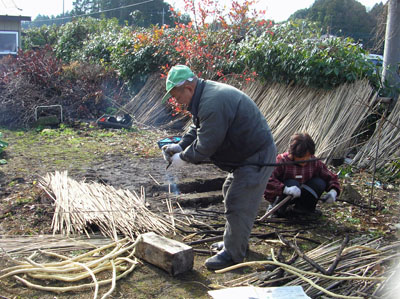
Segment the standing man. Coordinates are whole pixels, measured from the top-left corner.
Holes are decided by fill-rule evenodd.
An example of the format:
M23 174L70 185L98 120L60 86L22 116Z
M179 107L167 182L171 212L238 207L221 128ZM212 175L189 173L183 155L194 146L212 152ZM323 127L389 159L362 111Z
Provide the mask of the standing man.
M216 166L229 173L223 185L223 192L226 222L222 248L217 254L206 260L205 265L208 269L217 270L242 262L246 254L249 238L267 182L274 168L268 167L264 164L275 162L276 148L270 129L265 118L256 105L247 95L232 86L212 81L205 80L196 77L189 67L182 65L173 66L167 75L166 88L167 92L163 100L174 97L179 104L183 105L191 112L193 123L183 137L180 143L163 146L163 157L176 169L187 163L198 163L209 158Z

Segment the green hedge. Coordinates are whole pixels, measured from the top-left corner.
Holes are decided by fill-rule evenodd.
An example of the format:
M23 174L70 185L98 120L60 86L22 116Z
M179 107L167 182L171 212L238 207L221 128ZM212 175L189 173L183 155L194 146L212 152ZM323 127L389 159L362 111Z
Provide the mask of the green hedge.
M25 45L28 49L35 43L40 46L44 43L50 43L55 50L57 57L68 63L74 61L88 61L115 69L124 80L132 81L177 63L186 63L209 79L231 73L256 72L262 80L299 83L322 88L329 88L361 78L367 78L376 86L378 81L372 66L365 58L365 51L351 39L337 37L323 38L317 24L304 21L290 22L273 26L269 28L253 26L253 32L247 32L245 38L231 33L231 28L211 29L207 26L197 29L184 25L178 25L173 28L163 28L155 27L144 29L118 25L117 20L99 20L88 17L74 20L58 28L52 27L33 28L28 30Z
M265 33L260 36L251 36L241 43L239 56L242 64L251 65L263 79L284 82L292 82L309 85L321 88L330 88L346 82L352 82L359 78L368 78L375 83L372 64L365 59L366 52L350 38L344 38L329 36L323 36L315 23L310 23L303 21L297 22L290 22L274 27L273 34Z

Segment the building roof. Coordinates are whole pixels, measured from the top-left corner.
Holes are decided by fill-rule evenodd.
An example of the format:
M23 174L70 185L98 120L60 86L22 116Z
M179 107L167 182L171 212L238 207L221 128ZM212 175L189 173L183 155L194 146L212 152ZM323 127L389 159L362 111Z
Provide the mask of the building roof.
M14 1L15 0L0 0L0 19L18 20L31 21L31 17L29 16L23 15L23 13L21 9L17 7Z

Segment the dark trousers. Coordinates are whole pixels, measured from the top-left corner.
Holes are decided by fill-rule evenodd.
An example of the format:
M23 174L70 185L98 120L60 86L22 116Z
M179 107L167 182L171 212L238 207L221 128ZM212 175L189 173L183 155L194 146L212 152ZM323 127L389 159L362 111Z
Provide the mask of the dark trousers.
M301 190L301 197L292 199L293 200L282 207L281 211L285 211L288 206L294 204L295 209L303 210L313 212L320 197L324 191L326 187L326 182L318 177L313 177L308 181L301 185L296 179L291 179L284 181L285 186L291 187L292 186L298 186Z

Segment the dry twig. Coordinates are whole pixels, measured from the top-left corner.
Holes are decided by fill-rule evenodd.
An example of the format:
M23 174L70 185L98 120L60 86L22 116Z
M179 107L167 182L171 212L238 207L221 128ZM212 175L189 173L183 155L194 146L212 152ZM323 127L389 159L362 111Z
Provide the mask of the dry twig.
M291 266L286 263L281 263L275 260L271 261L258 261L240 264L216 272L221 273L245 266L268 265L272 265L272 267L265 267L265 272L260 272L248 279L241 280L240 282L234 281L229 281L225 283L227 287L245 285L269 286L273 285L284 286L300 285L305 289L308 296L313 297L319 296L329 290L336 293L335 298L339 295L354 297L358 297L363 293L371 294L371 290L386 279L383 275L384 274L371 269L385 269L380 264L398 260L400 254L398 250L400 246L400 241L395 242L386 246L381 246L382 239L373 239L363 236L350 242L345 238L341 244L337 241L330 244L321 245L305 254L319 264L321 268L325 268L330 275L326 275L315 272L315 268L306 261L302 259L297 259ZM278 276L282 269L287 273L282 277ZM348 242L351 243L349 247L345 248Z

